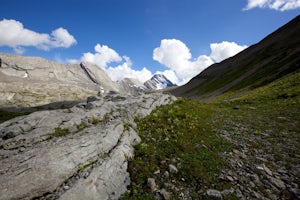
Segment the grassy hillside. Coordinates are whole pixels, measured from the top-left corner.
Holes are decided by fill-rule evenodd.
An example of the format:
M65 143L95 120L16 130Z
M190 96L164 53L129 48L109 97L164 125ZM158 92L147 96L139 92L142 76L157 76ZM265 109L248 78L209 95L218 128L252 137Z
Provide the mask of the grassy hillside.
M299 169L300 163L299 145L300 141L300 72L285 77L253 90L231 100L226 100L233 92L225 93L213 102L207 103L186 99L180 99L170 105L160 107L144 119L138 119L138 130L143 142L136 146L136 154L130 163L129 168L132 182L123 199L153 199L157 198L186 199L211 199L216 198L211 194L212 188L224 199L239 199L243 198L256 199L268 198L291 199L299 198L300 173ZM154 178L156 187L152 189L148 179ZM177 168L178 172L171 172L170 163Z
M227 59L220 63L215 64L211 66L192 79L189 83L170 92L177 96L187 97L205 100L210 100L229 91L231 91L235 96L241 94L245 91L251 90L269 83L277 79L289 74L300 70L300 15L293 20L265 38L265 39L241 52L235 56Z

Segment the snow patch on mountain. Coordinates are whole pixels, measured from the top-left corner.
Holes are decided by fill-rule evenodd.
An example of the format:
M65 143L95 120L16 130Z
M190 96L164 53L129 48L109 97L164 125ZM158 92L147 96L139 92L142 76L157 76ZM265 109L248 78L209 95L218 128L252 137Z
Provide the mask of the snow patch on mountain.
M174 84L169 80L162 74L155 74L152 78L144 83L144 85L147 89L152 90L156 90L163 89L168 87L177 86Z

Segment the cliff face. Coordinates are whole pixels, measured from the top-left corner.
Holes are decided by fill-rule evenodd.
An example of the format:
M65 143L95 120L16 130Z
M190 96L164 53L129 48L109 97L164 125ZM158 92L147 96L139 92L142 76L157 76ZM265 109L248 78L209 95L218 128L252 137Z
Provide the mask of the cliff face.
M103 70L92 64L88 63L84 63L69 65L65 65L51 61L36 57L26 57L0 53L0 57L2 60L2 65L0 69L0 105L5 106L34 106L46 104L59 101L64 101L82 99L92 95L102 94L104 95L112 91L120 93L129 94L136 91L130 90L125 91L119 83L113 82Z
M135 94L139 94L144 93L146 89L144 85L137 79L130 78L127 78L123 79L123 80L119 82L120 86L120 88L121 90L126 92L128 93Z

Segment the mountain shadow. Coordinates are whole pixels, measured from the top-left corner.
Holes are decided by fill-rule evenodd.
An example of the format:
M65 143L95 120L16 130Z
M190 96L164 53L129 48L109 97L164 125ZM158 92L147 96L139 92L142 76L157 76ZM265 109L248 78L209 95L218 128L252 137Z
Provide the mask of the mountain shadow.
M221 62L212 65L192 79L187 84L170 91L173 95L208 101L212 100L226 92L231 92L232 97L230 94L227 98L236 97L245 92L267 84L277 79L294 72L299 71L300 67L300 16L298 16L271 34L266 37L257 44L253 45L236 55Z

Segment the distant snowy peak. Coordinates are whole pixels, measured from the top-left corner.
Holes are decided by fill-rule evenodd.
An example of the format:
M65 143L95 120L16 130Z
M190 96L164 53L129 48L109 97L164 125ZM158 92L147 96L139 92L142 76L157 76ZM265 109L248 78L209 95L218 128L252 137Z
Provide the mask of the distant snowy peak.
M163 75L161 74L155 74L152 78L144 83L144 85L147 89L152 90L156 90L163 89L168 87L177 86L174 84Z

